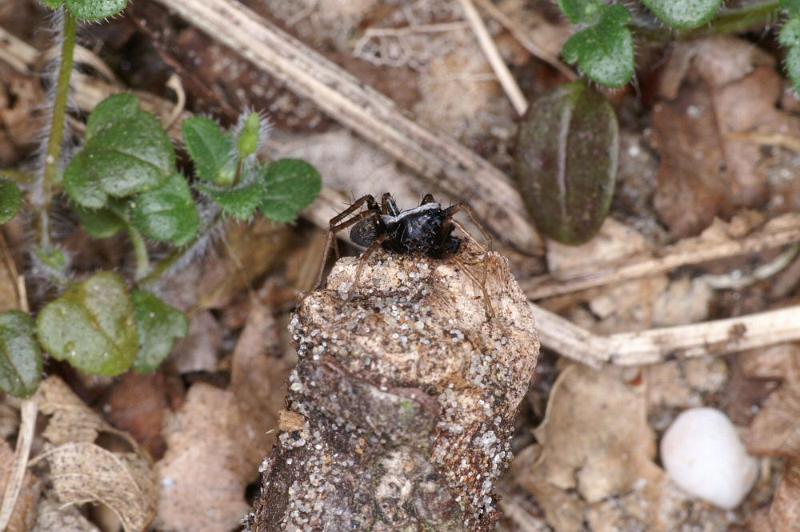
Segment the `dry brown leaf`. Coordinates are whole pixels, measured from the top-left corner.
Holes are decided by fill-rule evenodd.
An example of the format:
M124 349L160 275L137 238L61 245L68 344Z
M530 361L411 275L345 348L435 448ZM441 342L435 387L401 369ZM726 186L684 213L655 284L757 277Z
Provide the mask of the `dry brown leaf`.
M51 376L43 381L36 392L35 399L42 413L51 417L42 435L49 442L54 445L76 442L94 442L99 432L108 432L123 437L132 447L136 448L136 443L128 434L114 429L72 392L70 388L58 376Z
M727 37L716 37L676 46L676 51L666 68L659 92L669 100L660 102L653 110L654 141L663 160L659 172L659 185L655 200L656 209L675 235L682 236L697 233L710 223L715 215L728 216L735 207L759 205L766 197L768 184L767 169L762 163L763 155L759 144L736 135L752 133L777 133L796 136L800 133L800 120L776 108L782 90L781 79L770 56L744 40Z
M50 476L56 496L63 504L79 504L89 501L101 502L114 511L120 519L126 531L133 532L144 530L155 515L156 502L158 498L158 489L148 461L134 453L113 453L92 443L78 442L64 444L48 451L41 456L47 460L50 467Z
M652 481L661 477L661 471L652 461L655 454L654 433L647 424L645 395L643 391L624 384L610 371L595 371L583 366L574 365L565 369L556 381L550 397L544 422L534 432L543 449L535 467L539 474L553 485L563 490L574 489L588 502L595 502L607 497L628 492L638 483Z
M134 373L128 373L121 377L111 389L106 402L107 407L106 414L108 419L114 426L131 434L139 444L146 448L152 457L160 458L165 450L165 443L161 432L165 411L167 407L166 388L163 375L159 373L148 375L142 375Z
M66 506L52 499L45 499L39 503L37 509L36 524L31 532L51 532L55 531L64 532L101 532L98 528L85 518L76 507L71 505Z
M167 452L157 465L161 488L157 520L158 526L170 530L190 530L194 532L215 532L236 527L249 508L244 498L246 483L241 474L247 462L243 457L240 441L236 436L240 426L234 393L198 382L190 388L182 409L166 418L164 434L167 441Z
M537 501L544 511L547 522L558 532L579 532L583 530L584 513L586 508L586 503L579 498L575 493L563 490L550 484L541 474L536 465L541 455L541 446L532 444L517 455L512 464L512 471L516 481L531 494L536 497Z
M5 532L25 532L31 529L36 519L36 508L39 500L41 488L39 481L31 470L27 470L23 482L21 489ZM8 478L12 472L15 464L15 453L5 440L0 439L0 497L5 491Z
M794 459L786 465L781 481L775 493L769 512L769 521L774 531L795 531L800 530L800 461Z
M10 310L19 308L17 288L17 273L16 268L5 240L0 233L0 312L4 312Z
M800 397L800 382L786 382L782 387L770 395L750 426L745 440L749 453L760 455L798 456L800 452Z
M245 457L244 468L241 474L245 479L249 474L253 480L257 472L257 465L270 453L274 440L278 413L284 405L288 377L291 367L285 358L278 358L281 348L281 340L277 324L268 307L258 304L254 304L233 354L230 388L234 394L241 424L237 431L241 438L241 454Z
M195 313L191 318L188 335L177 342L170 356L171 361L176 371L181 374L199 371L216 371L219 353L222 341L222 330L218 322L209 311Z

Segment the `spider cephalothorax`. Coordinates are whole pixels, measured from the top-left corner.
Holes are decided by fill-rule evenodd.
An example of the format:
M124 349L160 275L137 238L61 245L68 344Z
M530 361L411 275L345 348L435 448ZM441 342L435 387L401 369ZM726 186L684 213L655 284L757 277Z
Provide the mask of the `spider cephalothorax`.
M467 237L472 238L453 217L458 212L465 211L491 244L491 240L475 219L467 204L460 203L444 208L430 194L426 194L419 206L401 211L390 193L386 193L382 196L380 206L372 195L365 195L358 199L347 209L330 220L329 236L317 284L320 285L325 261L330 247L335 244L335 237L338 232L350 227L350 237L353 243L367 248L362 257L354 284L357 284L362 265L379 246L390 252L408 255L421 255L436 259L442 259L455 255L461 247L462 240L451 233L458 227Z

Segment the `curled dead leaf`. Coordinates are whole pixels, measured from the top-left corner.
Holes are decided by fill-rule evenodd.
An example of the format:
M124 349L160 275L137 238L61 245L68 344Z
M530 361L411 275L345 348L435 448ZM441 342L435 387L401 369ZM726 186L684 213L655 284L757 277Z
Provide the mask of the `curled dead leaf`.
M550 397L544 422L534 432L543 448L541 455L533 468L550 483L563 490L574 489L589 503L629 491L639 482L657 480L663 472L652 462L655 452L655 437L646 420L646 402L643 392L625 384L609 371L603 372L575 365L564 370L556 381Z
M143 531L154 517L158 490L148 462L136 453L114 453L92 443L76 442L58 446L41 456L47 460L50 467L50 476L56 496L63 504L79 504L88 501L96 501L105 504L118 516L127 532Z

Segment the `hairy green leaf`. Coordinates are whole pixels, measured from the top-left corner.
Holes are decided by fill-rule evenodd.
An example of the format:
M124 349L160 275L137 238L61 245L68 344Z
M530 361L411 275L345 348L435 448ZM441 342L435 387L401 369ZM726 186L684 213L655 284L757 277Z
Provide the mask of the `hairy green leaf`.
M14 182L0 178L0 224L4 224L14 218L19 211L22 205L22 194L20 190Z
M258 181L247 184L243 184L230 188L222 188L209 185L199 185L199 190L205 194L221 207L223 213L239 220L249 220L265 199L266 192L264 181L258 178Z
M722 4L722 0L641 0L661 21L674 28L683 29L689 29L698 27L710 21L716 14L719 10Z
M587 241L598 231L607 215L613 193L618 163L619 140L617 120L613 109L601 94L582 83L565 84L535 101L528 110L520 126L517 142L515 172L520 190L529 212L541 232L553 239L566 244L579 244Z
M47 7L52 9L56 9L60 7L64 4L64 0L40 0L40 4L41 3Z
M34 393L41 379L43 368L43 357L35 336L34 323L30 316L20 311L12 310L0 314L0 389L17 397L28 397Z
M130 202L133 225L149 238L160 241L169 242L177 246L185 244L192 240L197 234L200 222L198 212L189 188L184 177L176 171L161 187L142 194Z
M133 366L135 371L144 373L155 371L171 351L176 339L184 337L188 331L188 320L184 314L149 292L137 289L133 291L132 296L140 344L140 348Z
M594 81L607 87L616 88L622 87L631 80L634 70L634 52L633 39L627 24L631 17L626 8L620 5L611 5L603 10L600 22L573 35L564 46L562 53L565 60L571 64L577 64L581 72Z
M36 325L38 337L43 347L56 359L65 360L75 367L92 374L111 376L121 374L130 368L139 350L139 342L134 311L125 282L119 275L111 272L100 272L85 281L70 287L57 299L46 305L38 315Z
M65 0L67 8L74 17L79 20L85 22L92 22L102 20L116 15L122 12L127 5L127 0Z
M159 186L175 172L175 155L171 142L155 116L140 109L134 96L127 94L120 94L108 98L99 104L90 116L87 127L87 139L85 147L70 163L65 170L64 181L65 190L72 200L86 208L99 208L105 205L109 196L120 198L147 191Z
M125 221L121 219L118 215L111 210L103 208L99 209L87 209L79 206L74 209L78 216L81 224L91 237L97 239L104 239L112 237L125 228Z
M800 46L792 46L787 49L787 51L784 62L785 68L792 83L796 94L800 94Z
M784 10L792 17L800 16L800 0L780 0L780 7Z
M271 163L264 168L264 178L266 182L266 193L260 208L262 212L266 217L279 222L289 222L294 221L300 211L312 203L320 193L321 187L321 176L313 166L303 160L293 159L283 159Z
M574 24L579 24L583 23L590 24L596 23L599 19L604 8L606 8L606 4L600 0L559 0L558 4L565 16Z
M800 17L794 17L788 19L784 24L779 33L779 40L780 44L786 47L791 47L800 46Z
M61 277L65 276L69 267L69 259L65 252L57 247L52 246L47 248L36 248L35 255L40 262L41 266L49 270L54 276Z
M216 122L206 117L193 117L183 122L182 127L183 138L190 156L194 163L197 176L204 180L212 182L223 186L232 184L235 177L235 163L232 157L232 141L229 135L225 134Z

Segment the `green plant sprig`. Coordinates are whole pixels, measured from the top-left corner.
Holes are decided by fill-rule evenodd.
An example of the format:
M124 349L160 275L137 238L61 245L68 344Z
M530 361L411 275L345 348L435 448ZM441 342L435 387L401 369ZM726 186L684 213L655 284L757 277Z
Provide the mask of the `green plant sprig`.
M577 66L583 76L607 88L620 88L632 81L635 65L635 37L659 43L674 39L689 39L712 35L740 32L777 20L783 15L785 20L784 27L800 19L798 4L800 0L768 0L730 9L724 8L722 0L640 0L663 26L655 26L631 15L627 7L620 4L611 4L604 0L559 0L558 4L565 17L577 27L577 31L566 43L562 52L566 62ZM786 50L785 67L796 91L800 93L800 48L791 37L791 30L782 31L779 40Z
M227 132L211 119L199 117L185 121L181 132L196 173L195 194L189 181L177 168L174 146L156 117L142 109L133 94L118 94L105 99L88 117L85 144L66 165L62 176L61 165L69 89L78 22L93 22L119 14L128 0L41 0L46 6L64 11L62 57L54 93L54 102L45 161L34 187L32 210L39 221L40 235L35 255L51 279L66 287L61 295L45 305L34 319L19 311L0 313L0 389L22 398L33 394L42 376L43 351L88 373L113 377L131 369L141 372L154 371L168 355L176 339L186 335L189 323L185 315L143 288L152 285L176 262L189 256L225 217L250 222L258 213L277 222L292 222L318 195L322 186L319 172L303 160L287 159L263 163L255 156L266 139L267 121L256 112L245 112L233 132ZM118 273L98 271L80 282L69 282L69 260L48 232L49 210L54 197L62 188L87 234L101 240L125 231L131 243L136 264L133 288ZM0 177L0 224L9 221L23 208L23 194L18 184L28 181L13 173ZM171 256L152 266L146 241L158 241L175 248ZM204 227L199 212L197 193L217 212Z

